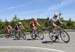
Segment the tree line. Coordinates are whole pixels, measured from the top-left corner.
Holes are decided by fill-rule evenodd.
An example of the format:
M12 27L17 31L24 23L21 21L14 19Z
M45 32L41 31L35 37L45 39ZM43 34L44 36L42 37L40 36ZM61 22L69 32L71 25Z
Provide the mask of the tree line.
M9 22L8 20L2 21L0 19L0 33L6 33L7 32L6 27L10 24L14 29L14 27L19 21L22 22L23 26L25 27L25 31L31 31L30 24L29 24L31 20L32 19L27 19L29 20L25 19L21 20L15 15L11 21ZM46 30L51 29L51 26L49 25L48 24L49 17L45 18L47 19L39 18L37 18L37 20L41 25L42 26L37 28L41 30ZM66 29L75 29L75 21L72 21L71 18L67 20L64 20L62 17L61 19L64 23L64 24L63 28Z

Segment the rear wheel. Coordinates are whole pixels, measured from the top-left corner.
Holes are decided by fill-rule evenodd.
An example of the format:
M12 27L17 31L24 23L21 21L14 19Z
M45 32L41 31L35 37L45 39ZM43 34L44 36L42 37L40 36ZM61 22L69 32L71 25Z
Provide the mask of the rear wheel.
M68 43L70 41L70 37L68 33L65 31L64 31L60 33L61 40L62 40L66 43Z
M36 36L35 31L34 31L32 32L31 33L31 37L32 39L36 39L37 34Z
M52 31L50 31L49 34L49 38L54 42L57 40L56 35L57 34Z
M5 38L9 38L9 34L7 34L6 33Z

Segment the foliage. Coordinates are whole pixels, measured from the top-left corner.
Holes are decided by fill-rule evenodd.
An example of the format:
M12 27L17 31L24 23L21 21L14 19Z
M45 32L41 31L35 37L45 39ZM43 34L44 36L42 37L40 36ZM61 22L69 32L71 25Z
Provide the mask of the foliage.
M27 19L21 20L15 15L11 21L10 22L6 20L4 22L0 20L0 33L6 33L6 29L7 25L10 25L8 24L12 25L13 29L14 27L19 21L22 22L23 26L25 27L25 31L30 31L31 30L30 26L29 22L30 24L31 19L25 20ZM41 25L42 26L38 27L38 29L43 30L51 29L51 26L48 24L49 18L48 16L46 19L38 18L37 20ZM72 21L71 18L68 20L64 20L62 17L61 19L64 23L64 27L62 28L69 29L75 29L75 21Z

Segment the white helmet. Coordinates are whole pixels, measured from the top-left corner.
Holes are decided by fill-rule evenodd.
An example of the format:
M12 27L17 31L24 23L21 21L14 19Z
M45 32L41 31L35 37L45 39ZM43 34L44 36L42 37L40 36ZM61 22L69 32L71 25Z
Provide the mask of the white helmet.
M32 17L32 19L37 20L37 18L36 17Z
M34 19L37 20L37 18Z
M53 14L58 16L59 14L59 12L56 12Z
M18 24L23 24L20 22L18 22Z
M58 16L62 14L59 12L56 12L53 14Z

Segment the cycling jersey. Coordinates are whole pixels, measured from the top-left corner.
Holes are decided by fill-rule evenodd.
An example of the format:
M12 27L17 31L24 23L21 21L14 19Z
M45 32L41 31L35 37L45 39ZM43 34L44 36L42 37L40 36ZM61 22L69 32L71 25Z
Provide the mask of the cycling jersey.
M6 28L11 29L13 28L8 26L8 27Z
M52 24L57 22L58 20L59 22L59 19L55 19L53 18L49 20L49 24L52 25Z
M37 21L33 20L32 22L31 20L30 26L34 27L33 26L33 25L36 26L37 25Z
M9 32L12 32L13 28L12 30L12 26L9 25L7 28L8 33Z
M21 25L16 25L15 28L15 30L23 29L25 28Z
M18 30L18 25L16 25L15 28L15 30Z

